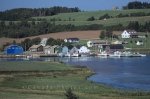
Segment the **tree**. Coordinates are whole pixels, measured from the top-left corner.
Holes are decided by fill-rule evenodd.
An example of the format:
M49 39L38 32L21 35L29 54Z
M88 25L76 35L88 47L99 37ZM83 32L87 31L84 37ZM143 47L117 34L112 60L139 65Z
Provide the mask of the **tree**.
M35 44L36 45L40 43L41 42L41 38L39 37L35 37L37 38L33 38L31 41L32 45Z
M53 45L53 43L55 39L51 38L50 37L47 41L47 45Z
M106 38L105 37L105 31L101 31L99 38L102 39Z
M87 21L94 21L95 19L93 15L92 17L88 18Z
M66 89L65 97L66 95L67 99L78 99L78 98L72 91L70 87L67 91Z

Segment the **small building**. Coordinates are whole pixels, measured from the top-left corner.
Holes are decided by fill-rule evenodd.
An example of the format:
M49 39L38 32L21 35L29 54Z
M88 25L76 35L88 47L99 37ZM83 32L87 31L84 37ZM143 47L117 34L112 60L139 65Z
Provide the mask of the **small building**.
M70 54L77 53L79 53L79 49L77 47L73 47L70 51Z
M12 44L12 45L7 46L4 51L5 54L12 55L18 55L23 54L24 51L22 47L17 45Z
M44 47L44 53L46 54L50 54L51 52L50 53L51 46L48 45Z
M143 42L141 41L137 41L136 44L138 46L143 45Z
M63 40L65 41L64 42L74 43L78 43L79 42L79 38L67 38Z
M122 34L121 35L122 38L137 38L138 36L137 32L134 30L124 30Z
M59 51L59 46L57 45L53 45L55 46L52 46L50 50L51 54L57 54Z
M34 45L30 47L29 50L29 51L34 52L42 52L43 50L43 46L41 45Z
M102 45L100 51L112 52L119 51L123 51L124 47L122 44L112 44L108 45Z
M62 51L63 55L67 54L69 51L68 47L67 46L63 46L65 47L62 47Z
M87 47L98 47L102 45L110 44L110 42L103 40L92 40L87 42Z
M89 53L91 51L85 46L81 46L79 50L78 50L80 54L85 53Z

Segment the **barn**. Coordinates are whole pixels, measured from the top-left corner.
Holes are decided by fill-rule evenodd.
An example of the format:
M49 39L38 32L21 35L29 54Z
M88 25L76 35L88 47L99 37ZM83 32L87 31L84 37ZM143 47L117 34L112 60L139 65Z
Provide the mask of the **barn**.
M5 49L5 54L12 55L16 55L23 54L23 52L24 52L22 47L17 45L12 44L12 45L7 46Z

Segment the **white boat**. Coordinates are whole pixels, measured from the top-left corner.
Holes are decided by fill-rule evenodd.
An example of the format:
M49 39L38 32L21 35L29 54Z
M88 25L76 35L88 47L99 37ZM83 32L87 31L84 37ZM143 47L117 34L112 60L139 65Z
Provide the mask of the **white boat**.
M110 55L106 52L104 51L97 54L99 56L108 56Z
M71 57L79 57L81 55L77 53L73 53L72 55L71 53Z
M121 57L130 57L134 54L130 53L132 52L126 51L121 53Z
M71 55L72 54L68 53L63 56L67 57L71 57Z
M117 51L113 52L115 53L109 54L109 57L121 57L121 52Z
M147 56L145 54L135 53L133 53L131 57L142 57Z

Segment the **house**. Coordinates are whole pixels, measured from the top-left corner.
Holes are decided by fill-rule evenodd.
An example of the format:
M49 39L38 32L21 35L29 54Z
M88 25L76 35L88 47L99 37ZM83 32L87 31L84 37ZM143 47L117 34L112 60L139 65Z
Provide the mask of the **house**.
M80 54L85 53L89 53L91 51L85 46L81 46L79 50L78 50Z
M121 44L111 44L109 45L102 45L102 48L101 46L100 51L113 52L118 51L122 51L124 48L125 47Z
M77 47L73 47L70 51L70 54L77 53L79 53L79 49Z
M79 42L79 38L67 38L63 40L65 41L64 42L74 43L78 43Z
M110 42L103 40L91 40L87 42L87 47L98 47L102 45L109 44L110 44Z
M67 46L63 46L65 47L62 47L62 51L63 55L67 54L69 51L68 47Z
M137 32L134 30L124 30L122 34L121 35L122 38L137 38L138 36Z
M59 46L57 45L55 45L51 47L50 52L52 54L57 54L59 51Z
M51 52L50 53L51 46L48 45L44 47L44 53L46 54L50 54Z
M15 44L16 45L13 44L8 46L7 46L4 51L5 54L12 55L18 55L23 54L24 51L22 47Z
M29 50L29 51L34 52L42 52L43 50L43 46L41 45L34 45L30 47Z

